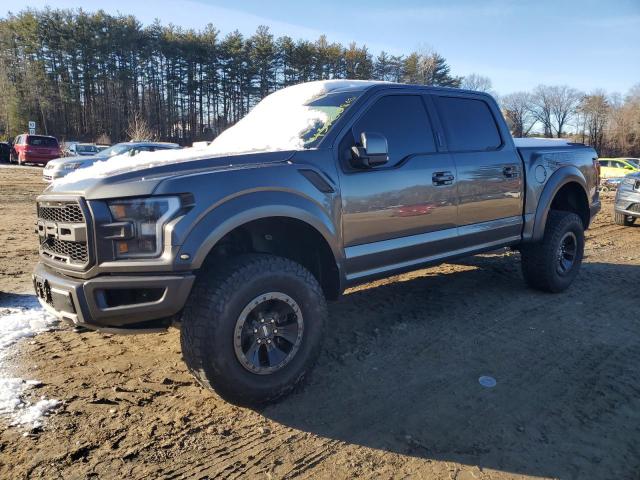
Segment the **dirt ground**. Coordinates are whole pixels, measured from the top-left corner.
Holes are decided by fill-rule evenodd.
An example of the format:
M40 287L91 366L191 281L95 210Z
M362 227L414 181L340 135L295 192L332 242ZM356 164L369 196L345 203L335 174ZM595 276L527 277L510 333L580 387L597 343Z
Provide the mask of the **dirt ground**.
M334 478L429 478L465 480L547 477L569 479L640 479L640 318L638 314L640 275L640 228L625 228L612 224L612 200L609 195L588 236L585 263L576 283L565 294L547 295L524 288L517 253L486 255L409 274L355 289L330 306L330 326L320 361L306 385L284 401L259 411L235 407L196 385L181 361L178 330L134 337L74 332L66 326L10 347L10 359L20 376L44 382L32 395L62 400L62 406L46 422L43 431L26 432L0 419L0 478ZM42 188L40 168L0 168L0 290L5 306L31 290L29 275L36 258L34 197ZM497 386L489 390L478 384L479 375L495 376Z

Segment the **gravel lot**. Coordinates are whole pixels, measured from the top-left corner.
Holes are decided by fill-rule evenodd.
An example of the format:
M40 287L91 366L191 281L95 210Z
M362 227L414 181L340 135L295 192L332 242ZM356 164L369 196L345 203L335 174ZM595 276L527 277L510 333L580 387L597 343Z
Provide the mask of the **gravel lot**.
M30 394L59 399L63 403L41 428L30 432L0 417L0 478L240 478L439 478L446 479L567 478L640 479L640 318L638 314L640 275L640 229L613 225L610 195L588 235L585 263L576 283L563 295L547 295L524 288L517 254L508 252L477 257L362 286L330 306L330 328L318 366L303 389L278 404L259 411L235 407L196 385L181 361L178 331L130 337L76 332L65 326L10 346L7 355L16 375L44 382ZM30 272L37 258L34 197L43 189L40 168L0 167L0 305L9 306L30 293ZM477 380L483 374L497 379L496 388L483 388Z

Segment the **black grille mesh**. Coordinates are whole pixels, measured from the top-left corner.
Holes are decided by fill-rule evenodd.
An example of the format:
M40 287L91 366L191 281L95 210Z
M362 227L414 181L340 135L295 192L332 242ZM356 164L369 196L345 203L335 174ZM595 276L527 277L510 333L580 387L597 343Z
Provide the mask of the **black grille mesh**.
M76 262L86 262L88 258L87 251L87 245L84 243L60 240L53 238L48 238L43 244L42 246L45 251L51 254L65 256Z
M78 204L65 204L67 205L53 207L49 206L38 206L38 218L48 221L52 221L64 223L84 223L84 217Z
M78 264L82 264L88 262L88 250L86 242L67 241L52 237L45 238L40 237L42 254L55 260L66 262ZM79 205L73 202L56 205L38 205L38 219L47 222L55 222L59 224L72 224L85 223L85 219L82 211Z

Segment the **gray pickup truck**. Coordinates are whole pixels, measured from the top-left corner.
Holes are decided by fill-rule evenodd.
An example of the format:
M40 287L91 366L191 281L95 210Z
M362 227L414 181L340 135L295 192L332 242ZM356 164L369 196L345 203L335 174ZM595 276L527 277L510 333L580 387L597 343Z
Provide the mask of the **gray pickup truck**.
M146 332L173 326L180 328L183 359L199 382L238 404L256 404L275 400L291 391L311 368L319 352L327 318L326 299L336 299L347 287L458 258L509 246L521 252L523 278L530 287L547 292L565 291L577 274L583 257L584 232L599 209L597 155L592 148L562 141L513 140L494 98L486 94L461 90L374 82L328 81L290 87L268 96L246 118L190 158L185 150L137 157L138 163L111 171L83 169L50 186L37 200L40 259L32 279L43 308L74 324L112 332Z

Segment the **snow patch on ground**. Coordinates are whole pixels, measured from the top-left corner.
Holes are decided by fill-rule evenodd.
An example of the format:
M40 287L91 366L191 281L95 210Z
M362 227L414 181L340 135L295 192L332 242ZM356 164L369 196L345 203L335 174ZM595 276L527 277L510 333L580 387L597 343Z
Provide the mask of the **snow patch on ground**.
M165 150L153 152L142 152L133 157L126 155L115 156L103 161L96 162L92 166L76 170L56 181L56 184L65 184L87 179L103 177L119 172L143 169L165 163L174 163L218 156L255 152L299 150L304 149L304 142L300 135L317 122L327 122L328 115L307 105L310 101L330 92L342 89L371 85L379 82L360 80L326 80L303 83L279 90L267 96L254 107L247 116L220 134L210 145L174 150Z
M57 323L56 319L46 313L40 306L35 297L31 296L9 295L4 294L0 299L0 415L9 417L12 425L21 425L36 428L42 426L42 420L45 415L60 404L58 400L41 397L39 401L33 403L25 399L26 393L29 389L40 386L42 384L35 380L25 380L10 375L11 366L7 361L7 348L21 338L32 337L41 332L49 330Z

